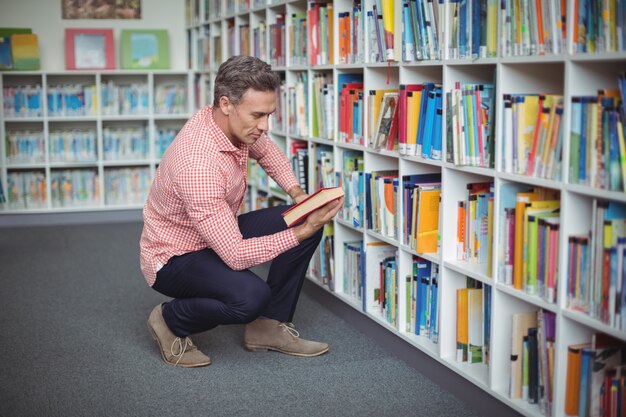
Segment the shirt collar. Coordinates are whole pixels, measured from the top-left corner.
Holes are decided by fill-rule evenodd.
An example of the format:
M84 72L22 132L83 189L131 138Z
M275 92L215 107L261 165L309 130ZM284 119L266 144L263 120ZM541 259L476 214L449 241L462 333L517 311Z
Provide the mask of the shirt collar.
M243 166L247 161L249 150L249 145L245 144L241 144L240 147L234 146L219 126L215 122L213 115L213 107L208 105L208 113L206 119L209 131L213 133L214 143L218 151L231 153L237 160L239 165Z
M208 106L208 110L206 120L208 127L210 131L213 135L214 143L218 150L224 152L240 152L245 145L242 145L242 148L239 148L232 144L221 128L217 125L213 117L213 106Z

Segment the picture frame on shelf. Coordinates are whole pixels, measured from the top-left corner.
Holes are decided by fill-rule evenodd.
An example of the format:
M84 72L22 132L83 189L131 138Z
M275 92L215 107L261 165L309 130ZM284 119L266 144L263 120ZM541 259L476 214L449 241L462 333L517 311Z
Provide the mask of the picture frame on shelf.
M167 30L159 29L135 29L131 30L122 30L120 38L121 46L121 69L143 70L148 69L169 69L169 36Z
M67 28L65 31L65 48L66 70L102 70L115 69L115 53L113 31L112 29L99 29Z

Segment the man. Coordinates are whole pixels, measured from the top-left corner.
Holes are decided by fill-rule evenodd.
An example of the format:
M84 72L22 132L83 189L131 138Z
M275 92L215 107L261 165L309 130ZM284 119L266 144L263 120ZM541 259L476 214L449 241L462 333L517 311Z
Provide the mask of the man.
M281 81L269 65L253 57L235 56L220 65L214 86L214 102L191 117L165 152L157 170L144 210L144 227L141 238L141 268L148 284L157 291L173 299L167 303L157 305L149 315L148 326L166 363L186 367L209 366L210 358L198 350L188 336L226 324L245 324L244 347L252 351L272 350L299 356L316 356L328 351L328 344L301 339L291 322L309 262L321 239L323 225L332 219L343 204L343 199L331 203L313 212L300 224L288 229L281 215L287 206L264 209L236 216L246 192L247 156L253 157L296 203L306 198L295 177L288 159L267 136L268 119L275 110L275 92ZM266 282L247 269L273 259Z

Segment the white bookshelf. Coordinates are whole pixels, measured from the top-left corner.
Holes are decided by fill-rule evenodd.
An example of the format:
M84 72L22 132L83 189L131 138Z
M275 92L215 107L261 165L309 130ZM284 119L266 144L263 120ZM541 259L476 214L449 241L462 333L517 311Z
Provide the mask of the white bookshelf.
M41 88L41 112L36 117L8 114L8 109L3 105L0 132L3 138L12 133L27 131L40 132L42 139L42 155L34 161L12 158L8 149L8 139L4 141L0 155L0 179L7 201L0 209L0 213L37 213L130 209L141 209L165 144L159 144L159 132L165 130L175 133L184 125L194 107L191 71L142 71L110 70L112 71L30 72L0 72L0 85L1 89L28 86ZM52 113L47 99L55 87L68 85L91 86L95 97L95 104L88 114L73 115ZM69 199L62 202L55 198L55 178L86 170L94 173L92 185L95 193L84 200ZM145 108L141 111L132 111L124 107L111 111L105 108L103 101L105 86L111 82L118 86L141 86L144 96ZM91 132L95 135L91 142L93 154L85 158L77 158L73 155L68 156L55 151L55 131L63 134L77 130ZM41 176L43 190L34 203L23 192L17 201L11 199L12 178L26 172L34 172ZM130 130L140 132L136 138L142 145L142 152L112 152L106 138L109 131L114 131L118 138ZM179 105L164 108L158 93L172 87L178 88ZM118 188L112 184L121 180L123 184Z
M401 156L394 152L373 150L363 146L291 134L288 130L270 132L270 136L286 150L294 140L306 140L310 149L317 144L329 145L333 148L334 166L341 170L343 151L360 151L364 159L364 172L397 168L399 176L422 173L442 173L442 198L440 216L440 252L423 256L440 266L439 297L439 342L435 344L426 338L409 334L387 323L378 312L362 310L362 303L343 293L343 243L360 239L366 242L384 241L398 248L399 277L411 274L411 257L417 253L398 241L338 219L334 221L335 285L332 290L324 286L327 291L477 386L523 415L535 417L543 415L538 405L509 398L511 339L511 318L514 313L543 309L556 313L556 343L551 416L564 416L567 345L589 340L594 332L603 332L626 341L626 332L614 329L596 320L567 308L565 281L568 255L567 236L589 232L593 198L626 203L626 193L606 190L568 183L570 107L572 96L595 95L598 88L616 88L619 73L626 69L626 53L605 53L594 55L561 54L557 55L412 62L371 63L313 66L293 66L288 55L285 66L273 66L289 86L301 72L307 73L310 87L313 75L320 72L332 74L336 96L338 75L344 73L363 74L364 93L371 89L396 88L401 84L430 81L442 83L444 95L456 82L491 83L495 79L495 155L493 168L460 167L445 161L445 128L443 144L443 161L426 160L416 156ZM557 302L552 304L506 285L498 275L497 256L500 246L498 229L501 212L501 190L509 184L536 186L556 190L560 193L561 207ZM548 180L505 173L502 164L502 95L514 93L552 93L564 95L564 143L560 180ZM455 244L458 200L464 199L467 183L493 181L495 185L494 210L493 277L487 276L487 266L457 261ZM456 363L456 289L464 287L467 276L492 287L491 354L489 365ZM222 61L229 57L224 30L229 21L249 23L251 32L263 21L267 24L275 22L278 15L289 15L306 10L308 1L255 2L248 8L238 9L240 2L222 1L222 15L205 14L204 2L191 2L191 12L199 17L188 22L187 31L192 49L190 56L197 57L198 39L210 32L210 50L214 52L219 41ZM192 59L191 68L203 87L197 105L209 104L212 100L210 87L220 62L211 61L207 68ZM334 0L335 59L337 63L337 14L350 9L352 1ZM402 20L396 7L396 37L402 33ZM364 0L364 6L369 9L372 1ZM252 184L250 188L253 194L259 190ZM401 287L399 300L405 299ZM335 120L335 137L339 127ZM290 23L286 18L287 34ZM569 39L568 51L573 48ZM290 51L288 38L286 51Z

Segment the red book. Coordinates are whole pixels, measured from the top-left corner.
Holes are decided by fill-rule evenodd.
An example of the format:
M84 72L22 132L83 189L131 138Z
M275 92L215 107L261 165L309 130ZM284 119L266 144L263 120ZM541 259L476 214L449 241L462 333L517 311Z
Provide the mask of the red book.
M307 217L313 211L329 203L342 197L344 194L343 188L339 187L334 187L330 188L322 188L315 192L299 203L294 205L284 212L282 214L287 226L291 227Z

